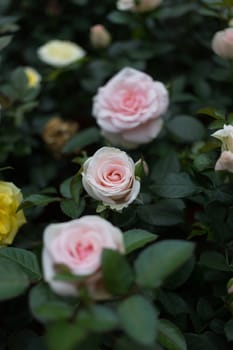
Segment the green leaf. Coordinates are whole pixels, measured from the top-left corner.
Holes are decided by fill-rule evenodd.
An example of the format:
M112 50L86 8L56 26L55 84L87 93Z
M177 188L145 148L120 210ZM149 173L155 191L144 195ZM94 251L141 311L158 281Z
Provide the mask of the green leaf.
M185 263L192 255L194 248L194 243L178 240L166 240L153 245L147 248L140 254L135 263L136 275L136 279L138 284L142 286L152 288L160 286L167 277Z
M190 309L188 305L178 294L171 292L160 290L160 292L158 294L158 300L162 305L166 313L176 316L182 314L188 314Z
M71 306L60 299L51 291L47 285L41 283L33 288L30 293L29 303L31 311L35 318L42 322L55 321L66 319L71 316L72 312Z
M218 349L208 336L204 334L200 335L188 333L186 336L187 346L188 350L218 350Z
M117 24L128 24L132 17L128 14L120 11L112 11L107 17L110 22Z
M226 337L227 337L228 341L233 341L233 317L232 319L228 321L225 325L224 329Z
M4 257L10 261L15 263L28 275L30 279L34 280L38 280L41 278L41 274L38 262L38 260L35 254L29 251L20 248L10 247L2 247L0 250L0 257Z
M194 271L195 263L195 257L192 256L189 260L171 275L170 275L166 281L165 286L165 288L174 289L175 289L185 283L188 279L192 273L193 269Z
M206 107L208 108L203 108L198 110L197 113L199 114L206 115L215 119L216 120L223 120L224 122L225 118L224 114L217 110L214 110L216 109L209 107L211 108Z
M187 347L185 339L181 332L174 324L169 321L164 319L160 319L159 321L158 332L158 341L160 345L169 350L187 350Z
M82 131L80 131L66 143L63 149L63 153L68 153L73 151L77 149L82 149L91 144L98 142L100 139L100 130L94 127L93 128L89 128Z
M207 251L203 253L200 258L199 264L207 267L214 270L223 271L231 271L231 268L227 265L225 257L219 253L212 251Z
M125 232L123 237L126 250L126 254L128 254L137 249L142 247L158 238L158 235L154 234L151 233L145 230L139 229L132 229Z
M86 336L86 331L81 328L77 323L73 323L62 321L58 321L60 322L51 323L48 327L48 329L46 337L48 348L50 350L72 350L84 340Z
M118 319L114 312L109 308L105 306L101 305L93 305L92 307L87 310L81 310L78 314L77 320L79 325L85 329L87 329L94 332L105 332L110 331L114 329L118 326Z
M118 313L121 324L123 329L126 333L130 337L137 342L143 345L152 345L156 339L157 329L157 312L153 305L146 299L144 297L135 295L129 298L121 303L118 308Z
M191 179L187 173L170 173L162 179L156 180L155 184L151 186L152 190L156 192L156 194L162 197L171 198L180 198L187 197L197 192L198 192L199 188L193 183Z
M73 178L74 177L71 177L62 182L59 189L62 196L67 198L71 198L72 197L70 189L71 182Z
M164 177L165 176L169 173L174 173L179 172L180 168L180 165L176 152L172 151L169 151L169 153L165 155L154 164L150 173L150 175L151 179L155 180L159 178L159 179Z
M193 143L193 142L201 140L205 138L206 132L204 127L200 121L190 116L180 115L182 116L177 116L170 121L168 123L167 127L171 134L172 134L179 140L183 142Z
M183 209L184 211L184 204L181 200L175 199L168 199L164 200L160 200L157 204L144 205L138 208L137 213L141 220L147 223L158 226L172 226L183 222L184 220Z
M7 36L0 37L0 50L1 50L10 44L11 41L13 37L12 35L5 35Z
M32 194L34 195L30 195L24 199L18 210L20 209L27 208L33 206L44 206L48 205L48 204L56 201L60 201L60 198L56 197L46 196L48 195L36 194Z
M82 176L79 172L74 176L73 177L70 185L70 189L72 197L77 204L79 204L80 200L80 196L82 189Z
M85 201L83 198L79 201L81 202L78 204L72 199L65 199L61 200L60 205L62 211L68 216L74 219L80 217L80 216L85 208Z
M25 273L16 263L12 262L5 258L1 257L0 260L0 300L1 301L13 298L20 295L28 288L30 283L28 277Z
M108 249L104 249L102 256L102 267L104 283L109 292L115 295L122 295L126 293L132 285L133 279L133 275L132 270L125 257L117 251Z

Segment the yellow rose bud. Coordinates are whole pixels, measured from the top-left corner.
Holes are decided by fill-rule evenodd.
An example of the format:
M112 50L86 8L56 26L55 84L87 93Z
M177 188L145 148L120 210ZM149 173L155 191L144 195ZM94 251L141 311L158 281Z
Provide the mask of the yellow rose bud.
M18 230L26 221L23 210L17 211L17 209L22 201L23 198L20 189L16 187L13 183L10 182L0 181L0 245L7 245L12 243Z
M41 80L41 75L34 69L30 67L26 67L25 70L24 70L28 80L28 86L32 88L36 87L40 84Z

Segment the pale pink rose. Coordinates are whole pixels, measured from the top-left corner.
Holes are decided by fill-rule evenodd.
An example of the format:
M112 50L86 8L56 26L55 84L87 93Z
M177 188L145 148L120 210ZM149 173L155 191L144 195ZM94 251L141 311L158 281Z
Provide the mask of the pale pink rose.
M125 207L126 207L136 199L140 190L140 181L136 179L134 174L135 170L135 165L132 159L124 152L116 148L108 147L103 147L96 152L93 156L87 159L83 166L82 179L83 185L88 194L93 198L100 201L105 205L113 209L120 210Z
M124 11L126 10L130 10L136 12L145 12L153 10L161 4L162 0L140 0L138 4L136 6L136 1L132 0L118 0L117 4L117 8Z
M44 234L44 245L42 255L42 262L44 278L48 283L55 293L64 296L75 296L79 294L79 283L59 281L54 278L57 272L56 266L60 264L65 265L70 271L74 275L87 277L81 282L84 283L91 297L95 299L103 299L109 297L109 295L104 288L102 279L101 266L101 256L104 249L107 248L124 253L124 249L123 236L121 231L106 220L97 216L85 216L81 218L64 223L52 224L46 227Z
M98 24L91 27L90 32L90 40L92 45L97 48L104 48L108 46L110 44L111 40L111 35L103 25Z
M117 139L122 144L130 144L137 145L149 142L157 136L161 129L162 125L161 116L166 112L168 105L168 92L165 86L160 81L155 81L148 75L135 69L129 68L125 68L109 80L104 87L99 88L97 95L94 97L93 114L106 137L115 144Z
M232 173L233 173L233 153L230 151L223 151L220 156L220 157L217 161L215 166L215 170L220 171L224 171L222 170L228 171Z
M233 28L227 28L227 29L220 31L217 32L214 36L212 42L212 48L214 52L222 58L231 59L233 58Z

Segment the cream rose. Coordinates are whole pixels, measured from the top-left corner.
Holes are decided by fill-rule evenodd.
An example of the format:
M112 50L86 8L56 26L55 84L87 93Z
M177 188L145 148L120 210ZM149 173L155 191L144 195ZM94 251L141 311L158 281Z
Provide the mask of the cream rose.
M163 123L161 117L166 112L168 105L168 92L165 86L160 81L155 81L148 75L135 69L129 68L125 68L116 75L103 87L99 88L97 95L94 97L93 114L96 119L98 124L102 129L104 136L114 144L120 144L127 147L135 147L140 144L147 143L156 137L160 131Z
M136 4L136 1L132 0L118 0L117 5L117 7L118 9L123 11L128 10L136 12L145 12L153 10L161 4L162 0L140 0L138 4Z
M64 223L52 224L45 229L44 236L44 243L42 255L42 262L44 278L49 284L55 293L65 296L76 296L79 292L79 284L75 283L59 281L54 278L57 271L56 266L60 264L65 265L74 275L87 277L81 282L84 283L91 297L95 299L104 299L110 296L105 290L102 282L101 263L101 256L104 248L108 248L113 250L117 250L124 253L124 245L122 232L107 221L97 216L85 216L81 218Z
M132 159L124 152L116 148L104 147L99 150L83 164L82 180L84 188L91 197L102 202L104 205L109 206L113 209L120 210L125 207L126 207L136 199L140 190L140 181L136 179L134 174L135 170L135 165Z
M227 29L220 31L217 32L214 36L212 42L212 48L215 53L221 57L227 59L232 59L233 57L233 28L227 28Z
M38 51L38 55L41 60L46 63L56 67L64 67L84 57L86 54L84 50L81 47L74 43L69 41L55 40L51 40L44 45L39 48Z
M23 199L22 193L21 193L20 189L10 182L0 181L0 245L7 245L12 243L19 229L26 221L24 214L22 210L17 211L17 210Z

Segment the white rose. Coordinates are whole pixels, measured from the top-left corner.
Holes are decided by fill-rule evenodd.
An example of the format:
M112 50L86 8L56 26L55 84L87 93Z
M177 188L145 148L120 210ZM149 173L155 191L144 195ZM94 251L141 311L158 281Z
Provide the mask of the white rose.
M84 50L81 47L74 43L69 41L55 40L51 40L44 45L39 48L38 51L38 55L41 60L46 63L56 67L63 67L75 62L75 61L79 60L85 56L86 54Z

